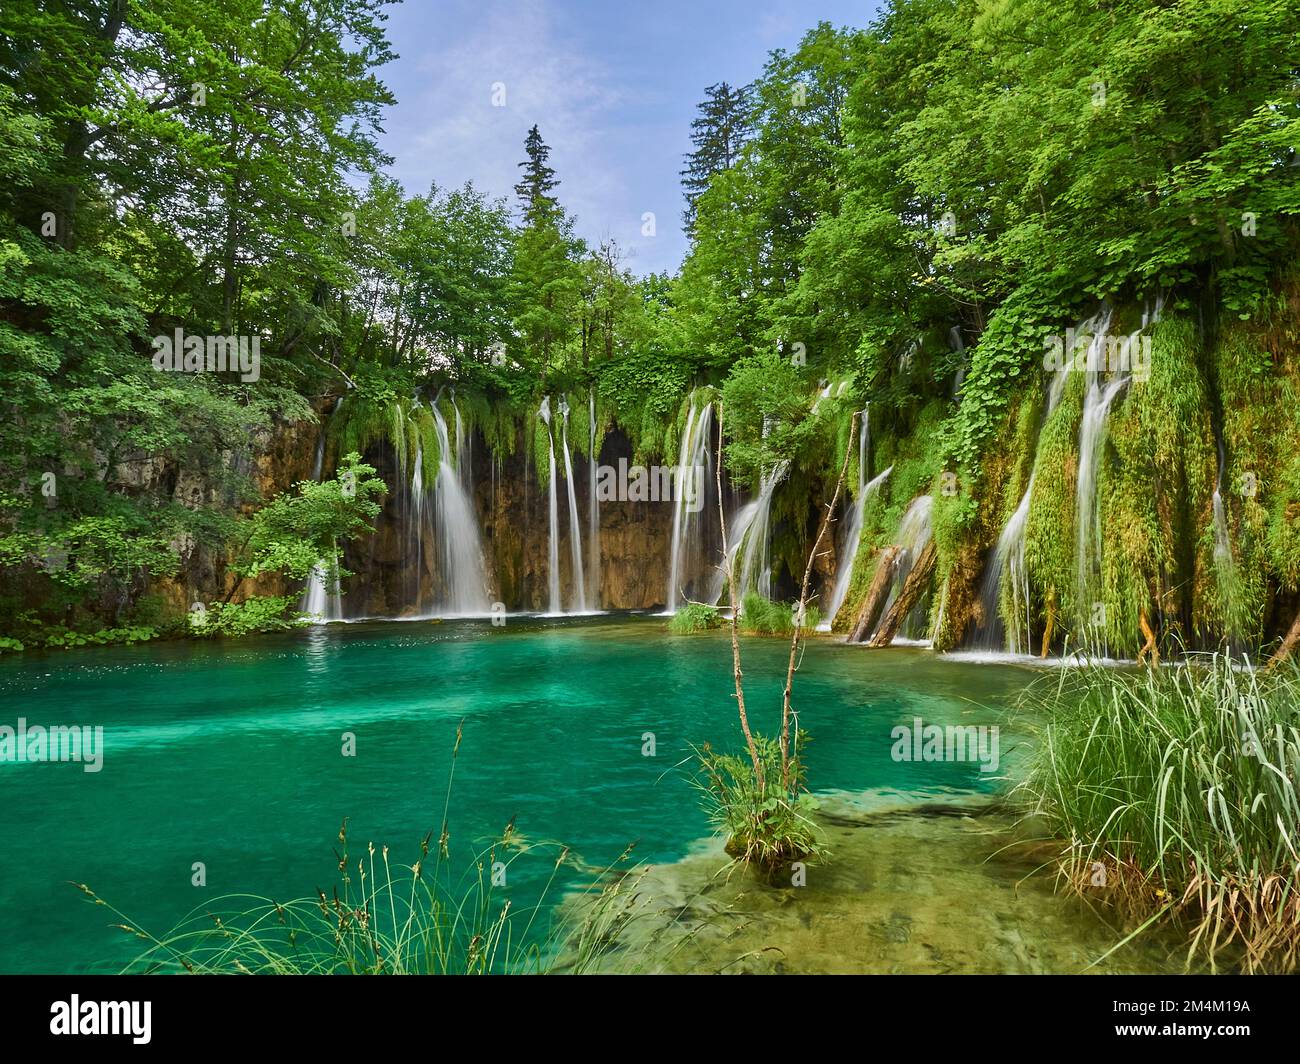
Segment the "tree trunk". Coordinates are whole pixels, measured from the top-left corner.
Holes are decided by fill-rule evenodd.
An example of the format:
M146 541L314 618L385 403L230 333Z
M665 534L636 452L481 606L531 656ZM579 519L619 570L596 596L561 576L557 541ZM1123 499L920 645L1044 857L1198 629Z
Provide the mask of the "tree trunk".
M1048 656L1055 627L1057 610L1055 591L1053 588L1049 593L1046 606L1046 621L1039 658L1044 658Z
M905 619L920 598L933 573L937 554L933 539L924 548L911 569L897 597L885 615L868 645L873 648L882 648L889 645Z
M1300 611L1298 611L1296 617L1282 642L1271 657L1267 668L1272 668L1288 658L1300 639Z
M717 408L718 444L715 465L718 493L718 502L723 559L726 570L724 574L731 608L730 633L733 661L733 675L739 719L760 793L765 792L765 781L763 769L749 724L744 698L740 648L738 636L738 614L734 580L734 560L728 556L724 498L722 488L723 436L723 408L720 401Z
M839 502L853 449L852 442L856 436L858 415L855 411L851 419L848 434L849 441L831 502L827 507L819 525L818 533L810 551L802 581L797 609L795 613L790 652L783 696L781 733L779 742L782 766L782 786L786 793L790 793L790 770L789 726L791 714L791 694L799 643L803 625L809 584L820 546Z
M848 639L849 642L863 642L872 632L875 621L882 609L892 582L894 567L901 547L891 546L882 550L872 583L856 617Z
M1149 654L1151 665L1159 665L1159 652L1156 645L1156 636L1148 621L1146 610L1142 608L1139 613L1139 626L1145 640L1144 644L1138 653L1137 658L1138 663L1142 663Z

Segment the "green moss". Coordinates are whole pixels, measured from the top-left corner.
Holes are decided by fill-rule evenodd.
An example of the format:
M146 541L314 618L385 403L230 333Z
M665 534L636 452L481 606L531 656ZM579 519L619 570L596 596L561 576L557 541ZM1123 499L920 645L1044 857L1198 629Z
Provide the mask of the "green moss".
M1075 502L1078 466L1078 432L1087 384L1085 374L1070 374L1065 383L1061 399L1044 424L1039 440L1034 489L1031 499L1026 530L1025 557L1027 573L1031 586L1043 603L1054 596L1060 619L1074 617L1075 542Z
M551 431L547 424L535 410L529 417L526 425L529 448L539 489L546 489L550 481L550 460L552 443Z

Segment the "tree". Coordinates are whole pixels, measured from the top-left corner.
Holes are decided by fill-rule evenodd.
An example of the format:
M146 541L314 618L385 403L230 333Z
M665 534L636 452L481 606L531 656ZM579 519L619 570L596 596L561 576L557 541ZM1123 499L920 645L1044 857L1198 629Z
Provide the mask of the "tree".
M517 165L525 171L521 181L515 185L515 191L519 198L523 218L526 225L533 225L543 218L551 216L557 208L557 200L551 193L559 184L554 171L547 163L551 151L541 137L539 127L535 124L529 131L525 141L526 159Z
M520 359L540 381L545 382L565 342L570 338L577 321L582 276L578 262L584 244L574 235L572 221L551 194L559 184L547 162L550 149L542 139L537 125L529 131L525 144L524 177L516 187L522 205L523 223L515 242L511 280L516 308L515 328Z
M715 175L730 168L738 159L741 148L749 136L750 104L748 88L734 87L724 81L705 88L705 100L698 105L699 116L693 120L691 138L694 150L686 156L686 167L681 173L686 205L683 217L687 229L691 230L695 225L696 201Z

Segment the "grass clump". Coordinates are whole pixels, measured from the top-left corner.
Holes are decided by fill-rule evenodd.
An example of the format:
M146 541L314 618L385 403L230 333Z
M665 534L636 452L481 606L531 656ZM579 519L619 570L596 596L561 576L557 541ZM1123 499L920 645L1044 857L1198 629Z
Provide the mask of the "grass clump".
M669 621L668 628L671 634L686 635L719 628L721 624L721 617L718 608L701 603L692 602L678 609Z
M1149 925L1168 921L1188 937L1188 963L1198 956L1214 967L1225 961L1248 971L1295 971L1300 934L1300 673L1267 674L1241 669L1225 654L1204 661L1137 675L1096 668L1082 674L1080 691L1070 690L1064 676L1041 706L1048 718L1035 761L1021 791L1058 837L1072 841L1059 863L1067 882L1082 892L1101 896Z
M812 817L819 803L805 788L805 773L800 755L808 735L801 731L796 734L787 783L782 784L782 758L776 739L754 735L760 769L758 776L748 754L721 754L706 744L696 751L699 769L695 784L702 794L705 811L718 833L726 839L726 852L740 863L748 864L774 881L795 862L823 859L827 854L824 838Z
M751 592L744 595L740 616L741 630L750 635L790 635L794 633L796 605L775 602L756 592ZM802 629L815 629L821 620L821 613L816 607L808 606L805 611Z

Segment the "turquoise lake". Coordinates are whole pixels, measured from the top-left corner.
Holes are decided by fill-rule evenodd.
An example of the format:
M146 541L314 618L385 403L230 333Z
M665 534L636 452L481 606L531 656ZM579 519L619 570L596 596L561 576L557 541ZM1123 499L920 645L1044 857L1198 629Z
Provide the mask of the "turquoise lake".
M678 861L710 830L683 764L694 743L739 744L726 635L669 636L662 617L615 617L555 620L513 618L501 629L482 622L337 624L247 641L160 644L13 656L0 661L0 723L102 725L104 732L103 770L89 774L73 763L0 764L0 854L0 972L117 971L140 949L70 883L85 883L151 933L163 934L192 909L228 893L248 893L283 899L313 895L338 877L333 850L345 816L354 852L370 841L391 846L394 862L414 860L421 839L440 824L456 727L465 721L449 822L453 857L467 858L513 819L526 837L562 841L592 865L605 866L633 842L642 861ZM872 651L819 637L807 645L794 693L803 726L813 737L805 756L812 790L847 794L865 805L997 792L1018 741L1005 727L1009 710L1034 673L1012 666L948 662L918 648ZM1002 724L1002 772L983 774L974 762L897 762L891 756L891 729L919 717L927 723ZM747 699L756 727L775 732L789 644L779 638L745 640ZM534 904L553 869L552 858L526 855L511 865L509 892L522 905ZM205 864L207 886L191 885L195 861ZM342 756L347 732L355 734L355 757ZM654 733L655 757L643 756L646 732Z

